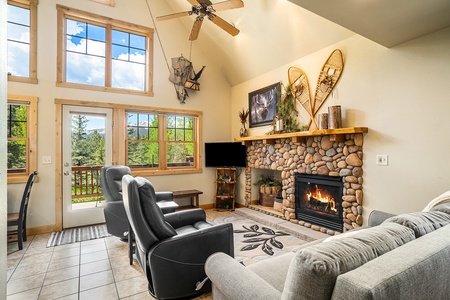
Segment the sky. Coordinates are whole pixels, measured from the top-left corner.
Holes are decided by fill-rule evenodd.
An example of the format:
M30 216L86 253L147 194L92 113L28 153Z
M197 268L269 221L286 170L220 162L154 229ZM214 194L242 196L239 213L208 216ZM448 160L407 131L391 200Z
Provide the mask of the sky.
M72 82L103 86L105 80L106 30L102 27L84 23L71 20L67 20L67 37L66 41L67 55L67 81ZM132 34L129 40L129 34L121 31L113 30L112 35L113 38L112 87L140 90L144 90L145 86L145 49L145 37Z
M30 17L29 10L14 6L8 4L7 12L8 20L19 24L8 23L7 27L8 33L8 40L12 40L7 42L8 50L8 72L13 75L25 77L29 77L29 71L30 33L29 29L30 23Z

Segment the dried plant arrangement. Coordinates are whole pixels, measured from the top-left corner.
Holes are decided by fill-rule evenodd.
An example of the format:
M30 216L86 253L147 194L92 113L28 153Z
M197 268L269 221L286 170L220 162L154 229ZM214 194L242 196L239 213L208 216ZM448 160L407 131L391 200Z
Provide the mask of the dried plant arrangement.
M295 98L291 88L291 84L285 85L281 82L282 90L278 104L277 102L278 111L278 115L283 119L284 127L284 132L295 132L300 131L298 120L297 122L298 112L295 103Z

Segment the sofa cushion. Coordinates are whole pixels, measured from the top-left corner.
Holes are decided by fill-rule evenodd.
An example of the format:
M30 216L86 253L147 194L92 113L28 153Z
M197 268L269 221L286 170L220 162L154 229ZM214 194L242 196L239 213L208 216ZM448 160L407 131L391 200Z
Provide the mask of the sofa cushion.
M281 255L268 259L266 259L250 265L245 268L247 268L259 276L276 289L281 292L283 291L284 285L289 267L290 264L295 253L294 252L291 252Z
M365 263L410 241L415 240L414 232L410 229L401 225L393 223L388 223L365 230L351 236L340 238L330 242L318 244L310 247L305 248L296 253L290 264L283 292L282 299L330 299L336 280L337 276L359 267Z
M403 214L389 218L382 223L395 223L411 228L414 232L417 239L422 236L446 225L450 223L450 215L443 212L437 211L432 211L428 212L418 212Z

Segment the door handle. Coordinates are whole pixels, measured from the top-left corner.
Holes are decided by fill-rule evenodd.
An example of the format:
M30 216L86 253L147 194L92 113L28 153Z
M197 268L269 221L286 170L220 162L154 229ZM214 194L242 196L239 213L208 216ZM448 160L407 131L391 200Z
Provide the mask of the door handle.
M63 174L66 176L70 175L70 172L69 171L65 171Z

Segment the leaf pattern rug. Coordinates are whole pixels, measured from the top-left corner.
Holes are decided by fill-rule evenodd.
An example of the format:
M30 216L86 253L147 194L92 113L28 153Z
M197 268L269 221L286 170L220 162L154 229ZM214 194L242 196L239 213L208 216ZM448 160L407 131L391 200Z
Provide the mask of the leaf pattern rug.
M234 232L235 258L242 263L247 266L256 262L293 251L297 247L305 243L305 241L290 235L280 230L272 229L270 226L261 224L255 221L233 213L225 213L221 216L219 212L207 220L212 224L232 223Z

